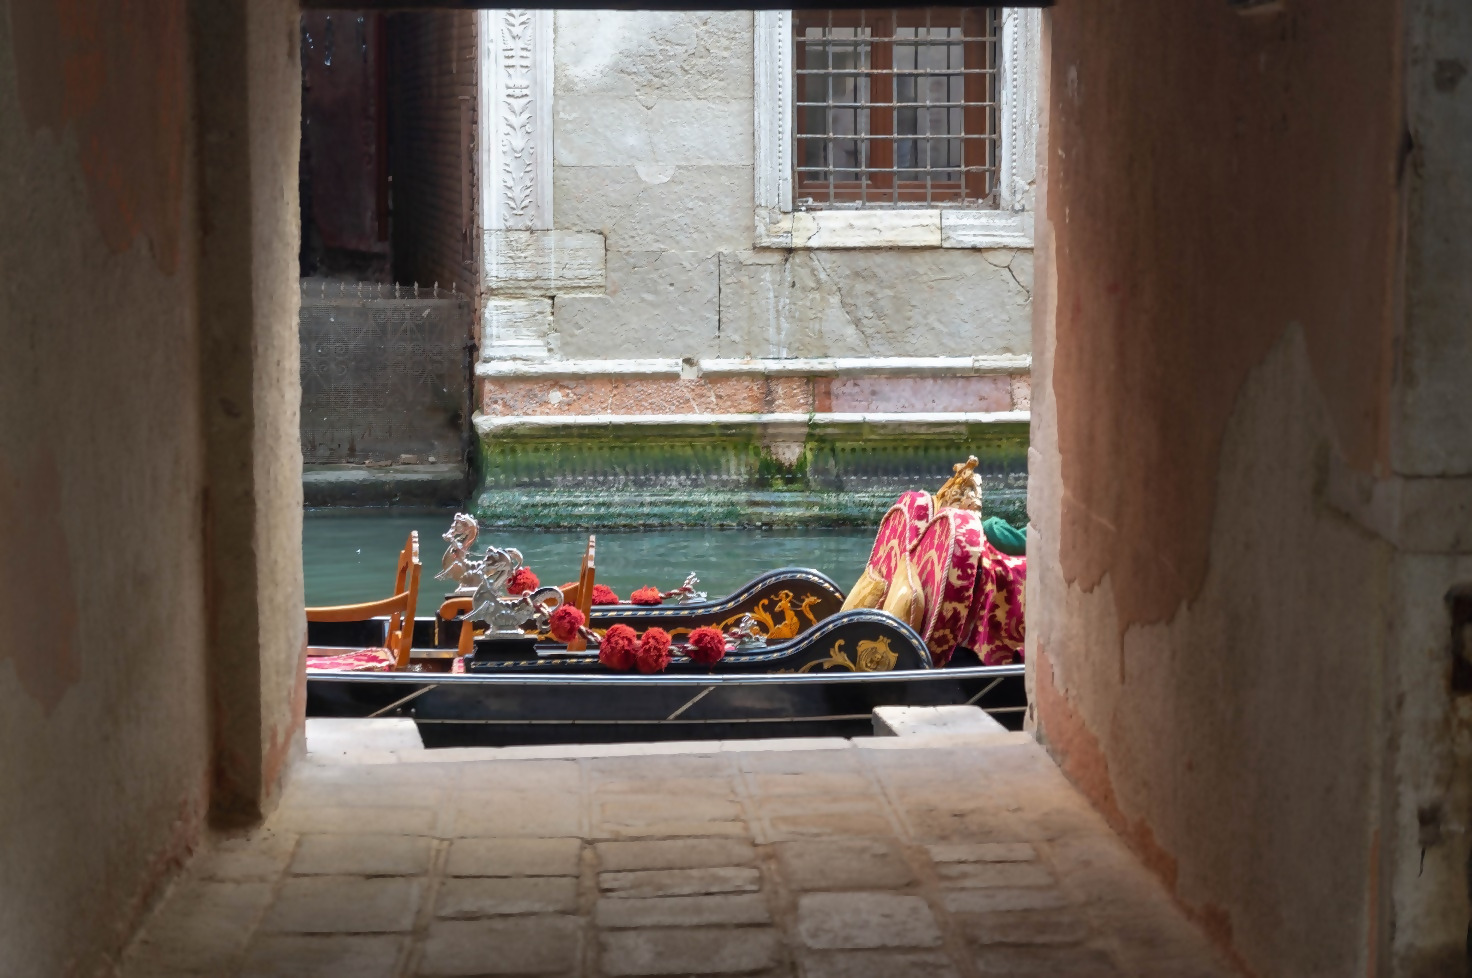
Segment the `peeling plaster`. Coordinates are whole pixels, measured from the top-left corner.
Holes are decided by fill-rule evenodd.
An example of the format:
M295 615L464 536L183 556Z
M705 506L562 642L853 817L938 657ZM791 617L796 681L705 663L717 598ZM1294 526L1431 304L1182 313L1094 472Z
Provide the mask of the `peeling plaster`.
M1113 567L1121 624L1167 621L1204 581L1222 430L1245 378L1293 323L1301 324L1317 381L1325 394L1336 448L1353 467L1371 471L1387 462L1396 156L1400 140L1395 6L1373 1L1295 3L1282 30L1247 27L1230 7L1063 0L1053 14L1054 59L1068 67L1068 86L1053 93L1049 202L1059 261L1055 379L1065 494L1061 543L1066 578L1088 591ZM1141 106L1140 111L1084 111L1085 91L1108 92L1109 105ZM1149 491L1126 495L1119 487L1144 479Z

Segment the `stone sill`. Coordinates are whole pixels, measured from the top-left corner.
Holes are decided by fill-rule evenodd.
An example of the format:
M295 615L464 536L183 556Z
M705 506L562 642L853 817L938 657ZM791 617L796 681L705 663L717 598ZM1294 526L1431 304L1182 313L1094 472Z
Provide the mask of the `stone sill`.
M1010 411L1006 412L802 413L740 414L688 414L489 416L478 413L473 418L476 431L483 437L510 432L563 428L577 429L656 426L699 426L722 425L753 426L779 425L800 427L834 425L889 425L916 428L947 427L975 424L1025 424L1030 422L1030 411Z
M1031 215L1024 211L945 209L909 210L853 210L759 211L756 216L755 247L789 249L942 248L987 249L1032 249L1033 243Z
M760 359L695 358L675 359L486 360L476 364L476 376L486 378L553 378L617 376L628 377L677 377L688 380L706 376L857 376L898 375L923 377L996 375L1030 372L1031 358L1027 354L965 357L867 357Z

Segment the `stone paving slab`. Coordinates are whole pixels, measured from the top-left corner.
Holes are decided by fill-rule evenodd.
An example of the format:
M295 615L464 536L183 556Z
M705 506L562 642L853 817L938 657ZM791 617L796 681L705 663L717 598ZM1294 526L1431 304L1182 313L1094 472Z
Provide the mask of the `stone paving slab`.
M600 870L609 871L704 868L709 867L749 865L756 861L756 849L752 843L741 839L719 838L683 838L642 841L613 841L597 843L595 849Z
M600 962L604 974L619 976L742 974L767 969L778 963L781 941L778 932L769 928L691 928L671 929L649 928L605 932L600 937Z
M435 913L437 917L459 919L537 913L575 914L578 909L577 879L564 877L493 878L475 877L444 879L437 896Z
M937 921L925 900L917 896L880 892L806 894L799 899L797 910L798 933L803 943L810 948L831 949L898 947L933 947L943 942Z
M324 750L309 724L309 755L294 771L277 812L254 834L217 840L198 856L145 923L121 962L120 978L162 978L548 976L740 975L751 978L1230 978L1233 972L1036 745L1023 736L934 736L456 751L415 750L393 729L378 747L355 749L350 726L336 727Z
M851 951L811 952L804 954L800 961L800 975L804 978L959 978L962 973L944 951L880 951Z
M504 975L574 975L580 972L582 926L578 918L559 916L473 921L437 921L428 928L415 974L426 977Z
M400 973L401 962L410 945L410 939L403 935L283 935L265 935L254 942L241 968L240 978L340 978L345 975L357 978L392 978Z
M424 882L414 878L374 878L329 876L289 878L282 882L272 905L261 924L264 932L320 933L365 933L406 932L412 929Z
M818 890L827 889L848 890L882 888L900 889L914 882L915 876L896 843L886 839L815 838L775 844L781 873L788 886L795 890Z
M558 876L576 876L579 872L583 842L580 838L461 838L453 841L449 848L446 867L447 874L452 876L523 877Z
M772 918L763 895L758 892L673 897L637 898L607 898L598 900L593 920L599 928L660 927L722 925L771 924Z
M426 837L389 835L366 833L347 833L339 835L310 835L302 837L287 870L294 875L422 876L429 872L433 840Z
M599 888L605 897L621 898L689 896L738 892L754 892L760 889L761 878L758 870L750 867L710 867L712 868L608 872L599 875Z

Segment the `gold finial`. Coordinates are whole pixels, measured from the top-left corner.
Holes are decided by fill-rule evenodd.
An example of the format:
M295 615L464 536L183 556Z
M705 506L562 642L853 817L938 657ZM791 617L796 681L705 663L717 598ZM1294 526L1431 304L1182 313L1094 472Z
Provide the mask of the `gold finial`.
M974 456L969 456L966 461L953 466L953 474L935 494L934 499L937 508L957 508L980 512L982 508L982 486L980 477L975 471L979 460Z

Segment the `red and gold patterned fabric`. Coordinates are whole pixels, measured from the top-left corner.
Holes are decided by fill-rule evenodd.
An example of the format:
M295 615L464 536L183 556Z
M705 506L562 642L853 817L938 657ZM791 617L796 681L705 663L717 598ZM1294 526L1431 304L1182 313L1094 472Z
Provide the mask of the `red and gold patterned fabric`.
M933 500L929 493L921 491L903 493L886 513L881 522L869 560L859 580L850 591L842 609L882 607L901 556L906 555L934 514Z
M1026 557L1003 554L987 543L984 549L971 607L970 630L963 643L974 651L985 665L1004 665L1024 661Z
M370 648L347 652L309 648L306 663L307 672L330 671L392 671L396 661L394 656L387 648Z
M922 626L919 630L929 649L935 666L943 666L969 629L974 595L985 542L980 515L968 510L946 508L932 518L908 553L925 600L925 611Z

